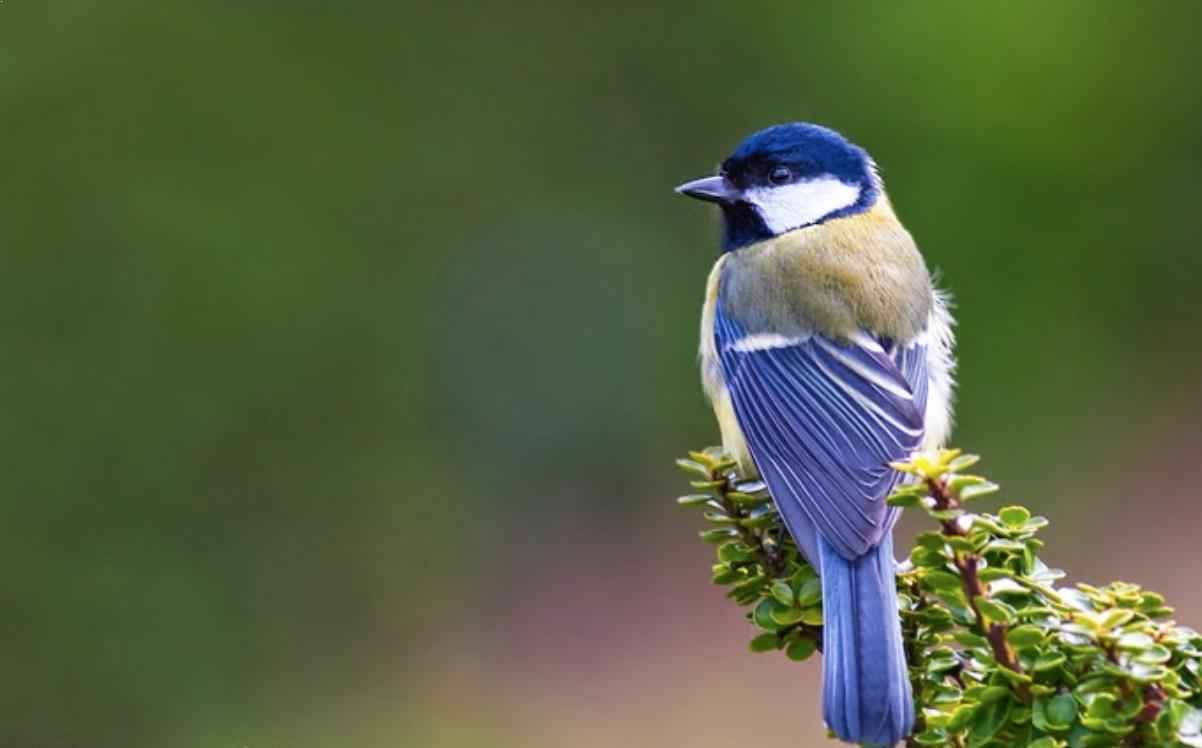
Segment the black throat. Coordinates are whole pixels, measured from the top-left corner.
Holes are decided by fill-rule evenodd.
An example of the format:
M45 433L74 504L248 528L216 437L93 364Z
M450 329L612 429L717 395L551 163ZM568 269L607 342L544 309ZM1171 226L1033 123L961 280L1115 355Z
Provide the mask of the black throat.
M771 238L773 234L768 228L756 209L748 203L737 202L722 206L723 222L722 249L728 252Z

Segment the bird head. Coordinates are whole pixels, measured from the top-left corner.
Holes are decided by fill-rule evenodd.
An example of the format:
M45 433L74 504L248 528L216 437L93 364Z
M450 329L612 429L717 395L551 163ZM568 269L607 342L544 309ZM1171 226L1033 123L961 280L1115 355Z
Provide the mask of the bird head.
M688 182L675 188L680 194L718 204L723 212L723 248L732 250L788 232L868 210L881 194L881 185L873 162L865 151L830 129L806 123L792 123L774 126L751 135L723 162L717 175Z

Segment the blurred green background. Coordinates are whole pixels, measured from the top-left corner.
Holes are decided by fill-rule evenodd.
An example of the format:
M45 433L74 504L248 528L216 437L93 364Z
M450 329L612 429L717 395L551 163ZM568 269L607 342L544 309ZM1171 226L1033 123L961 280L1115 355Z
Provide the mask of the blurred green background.
M289 3L7 0L0 4L0 387L0 744L18 746L721 746L818 741L817 666L746 653L746 624L708 583L708 550L695 541L696 519L670 502L682 485L670 459L716 439L693 364L702 284L715 255L715 217L670 192L679 181L706 174L749 131L801 118L836 127L875 154L900 214L958 299L960 380L958 444L985 455L984 471L1053 520L1047 557L1083 581L1123 577L1166 592L1185 621L1202 626L1199 384L1202 265L1196 228L1202 188L1202 4L1181 2L797 3L666 2Z

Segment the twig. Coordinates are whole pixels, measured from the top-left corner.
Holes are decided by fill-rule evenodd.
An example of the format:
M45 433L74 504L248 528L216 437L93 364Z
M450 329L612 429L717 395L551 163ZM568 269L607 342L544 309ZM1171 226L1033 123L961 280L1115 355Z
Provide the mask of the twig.
M980 579L977 566L980 559L976 554L954 550L953 563L963 580L968 603L998 662L1011 671L1021 675L1023 670L1007 640L1008 627L1004 623L993 621L987 623L976 603L977 596L986 597L986 590ZM960 504L951 494L944 479L927 478L926 483L937 510L944 511L960 508ZM955 519L940 520L944 536L967 537L968 531ZM1018 683L1016 689L1023 702L1030 705L1034 699L1026 683Z

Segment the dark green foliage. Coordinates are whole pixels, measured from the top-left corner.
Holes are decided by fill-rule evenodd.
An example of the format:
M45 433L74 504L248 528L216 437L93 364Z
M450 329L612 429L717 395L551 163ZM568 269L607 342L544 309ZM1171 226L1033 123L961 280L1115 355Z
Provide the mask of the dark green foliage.
M716 545L717 562L713 568L713 583L729 588L727 595L740 605L749 607L747 617L760 631L749 643L753 651L781 650L793 660L803 660L821 648L821 586L816 572L804 560L783 525L762 481L742 481L735 471L735 464L718 449L711 448L701 452L690 453L690 459L678 460L678 465L692 476L692 487L706 492L679 497L679 504L704 506L705 518L711 527L700 534L703 541Z
M1119 581L1101 588L1085 585L1056 587L1064 573L1046 566L1037 555L1043 544L1036 535L1048 522L1020 506L1008 506L993 514L967 512L963 502L999 489L985 479L965 472L978 458L949 449L894 466L912 478L887 500L893 505L924 509L938 528L919 535L898 576L904 637L918 712L916 732L906 743L911 746L1082 748L1101 746L1202 746L1202 636L1167 619L1173 613L1161 596ZM747 609L746 618L758 629L749 646L756 652L779 650L800 661L822 648L821 582L790 539L762 483L743 479L721 449L711 448L678 462L699 492L679 498L681 505L702 506L710 528L701 533L702 539L717 546L713 582L728 589L727 596Z

